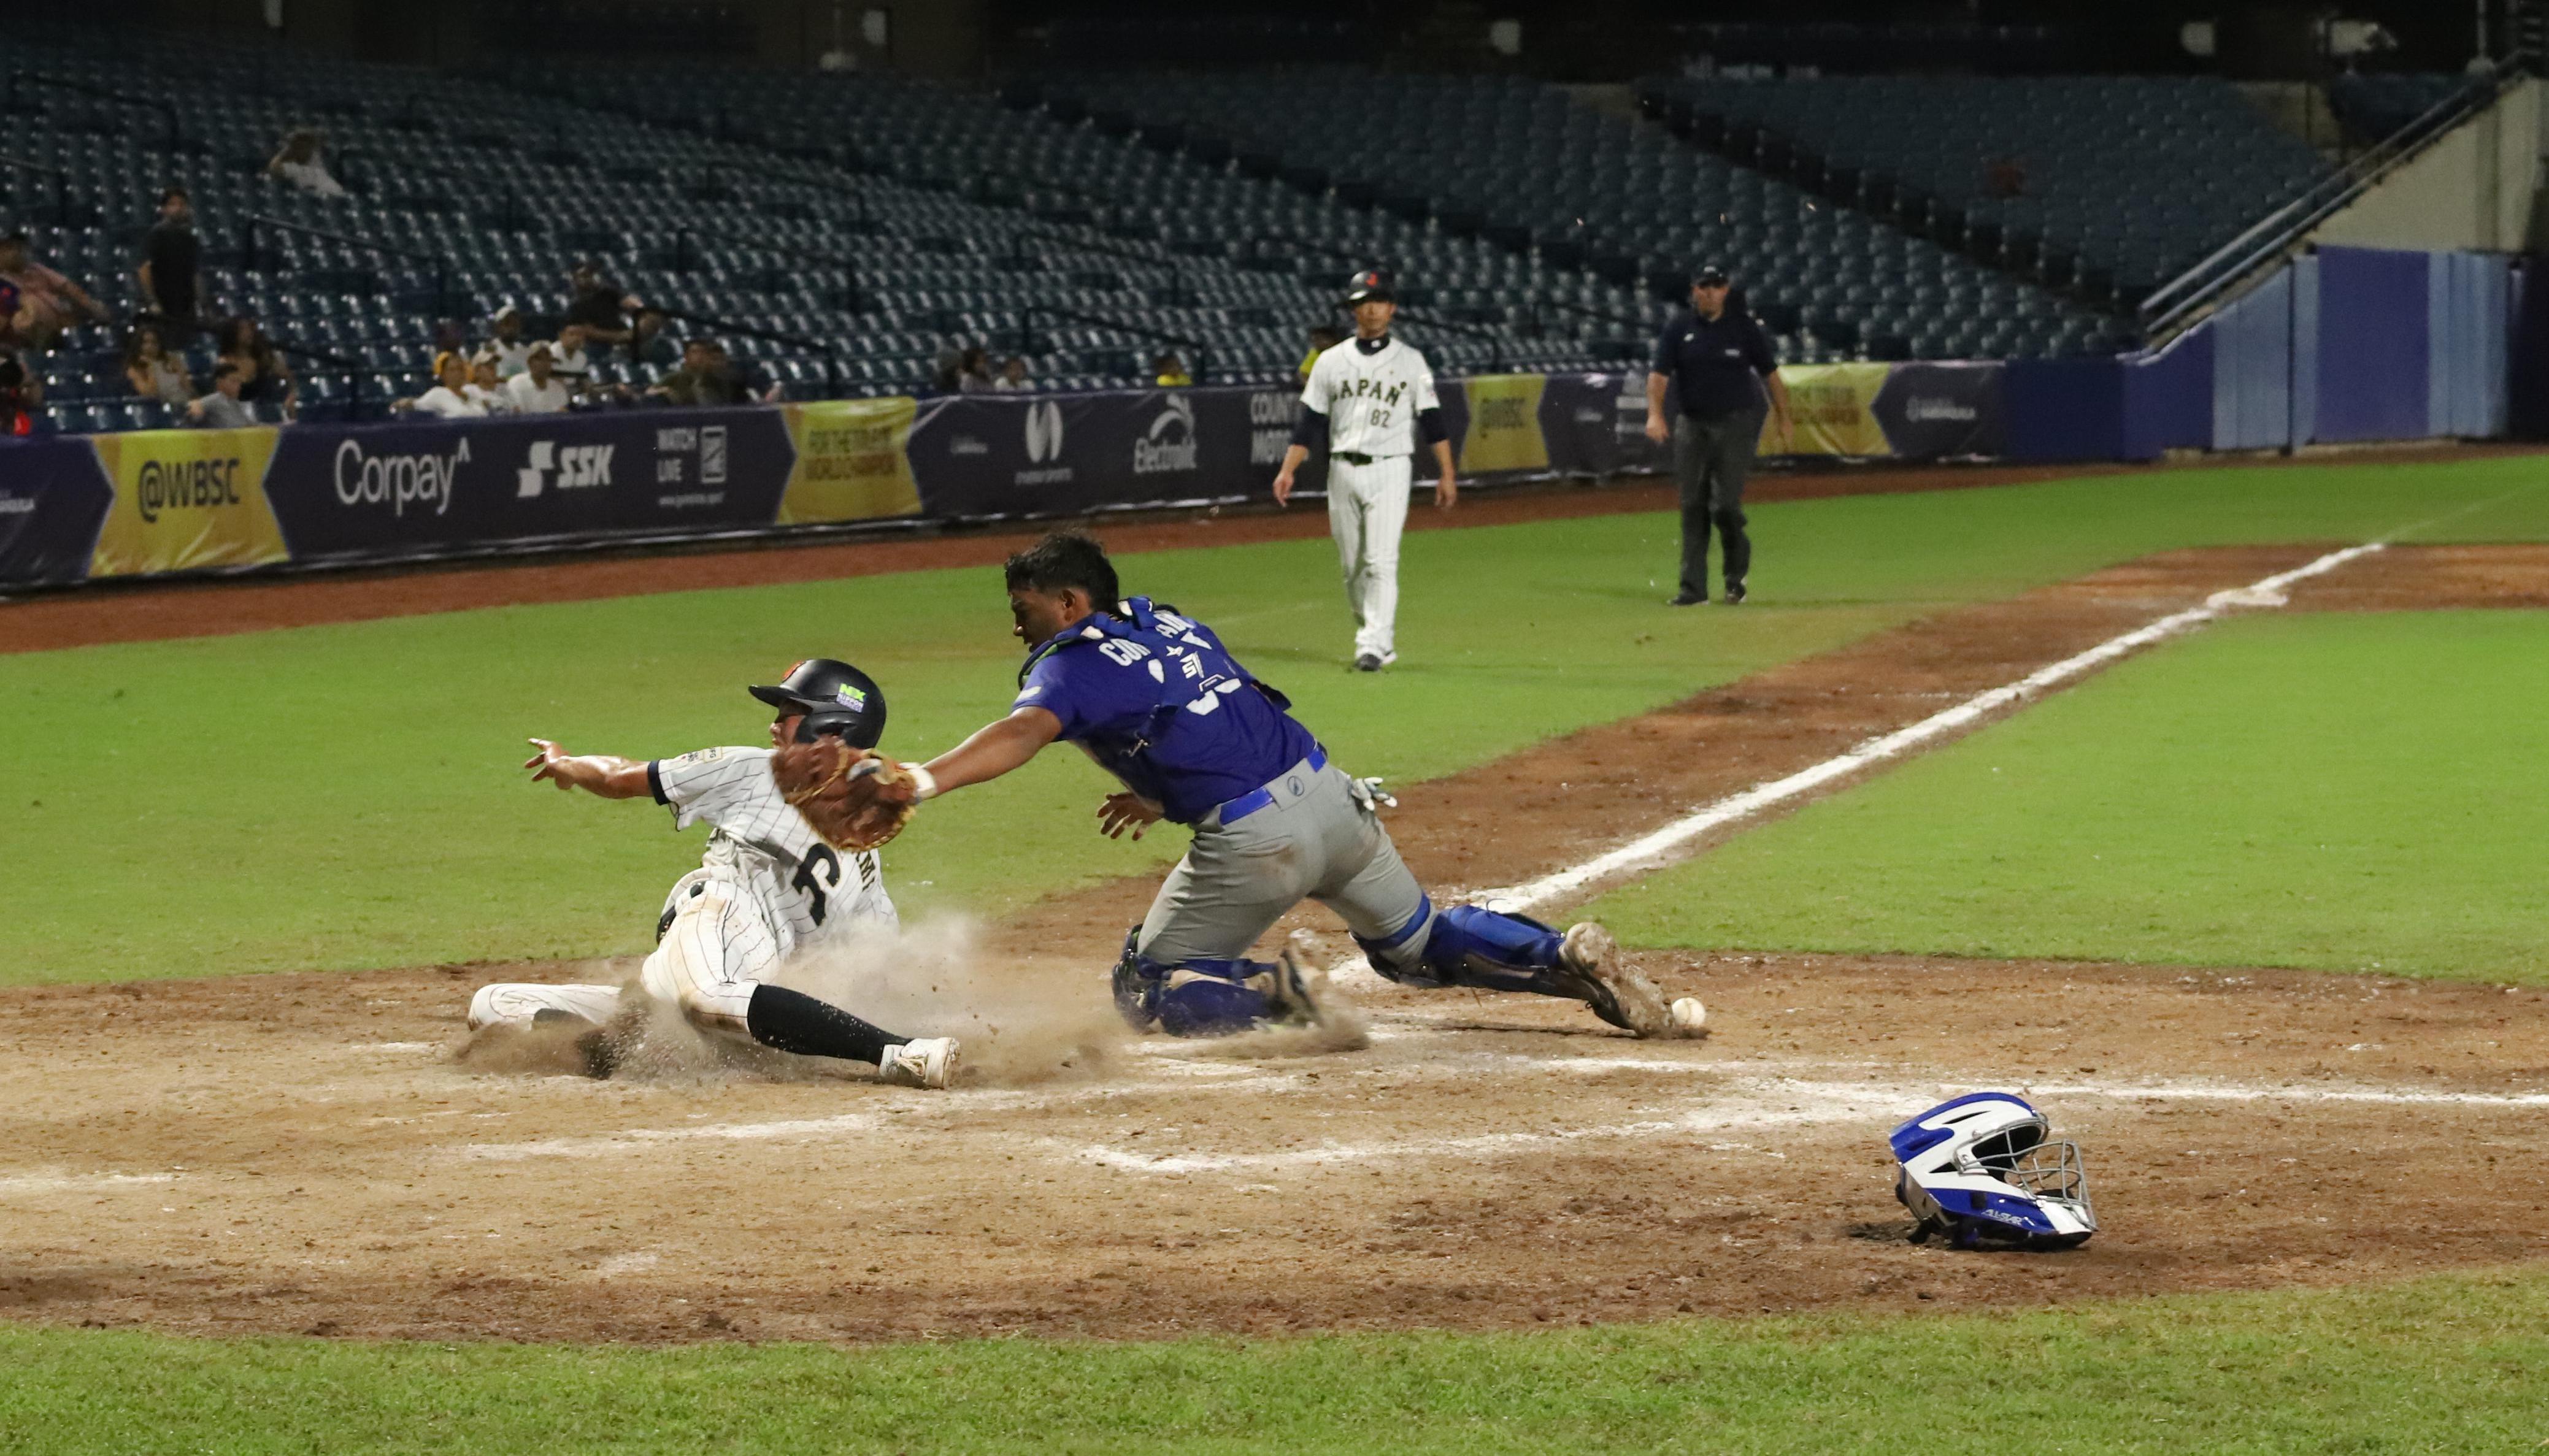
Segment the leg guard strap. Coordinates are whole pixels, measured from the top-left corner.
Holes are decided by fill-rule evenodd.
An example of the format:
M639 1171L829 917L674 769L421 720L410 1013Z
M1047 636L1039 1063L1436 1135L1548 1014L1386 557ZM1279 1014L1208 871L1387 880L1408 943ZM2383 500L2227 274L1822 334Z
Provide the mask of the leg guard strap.
M1112 976L1117 1009L1136 1030L1148 1030L1155 1022L1164 1033L1178 1037L1207 1037L1233 1034L1274 1016L1278 1009L1269 990L1280 968L1272 963L1241 959L1192 959L1172 964L1140 956L1135 948L1138 931L1128 936L1125 952Z
M1526 917L1498 913L1474 906L1455 906L1439 911L1413 964L1403 961L1403 950L1357 938L1382 975L1405 983L1573 996L1562 980L1552 974L1560 964L1561 935L1554 928Z

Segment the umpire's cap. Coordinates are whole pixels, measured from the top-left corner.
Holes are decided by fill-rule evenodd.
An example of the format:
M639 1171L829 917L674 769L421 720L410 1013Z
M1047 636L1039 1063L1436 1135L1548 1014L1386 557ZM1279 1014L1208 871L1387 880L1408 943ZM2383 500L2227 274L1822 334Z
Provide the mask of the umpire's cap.
M1344 306L1350 309L1367 301L1394 302L1393 280L1380 269L1367 269L1356 274L1350 280L1344 300Z
M853 666L832 659L810 659L797 663L778 685L754 685L747 688L753 696L775 707L804 714L794 736L798 742L810 742L824 733L836 734L852 747L872 750L880 741L888 718L885 696L873 679Z

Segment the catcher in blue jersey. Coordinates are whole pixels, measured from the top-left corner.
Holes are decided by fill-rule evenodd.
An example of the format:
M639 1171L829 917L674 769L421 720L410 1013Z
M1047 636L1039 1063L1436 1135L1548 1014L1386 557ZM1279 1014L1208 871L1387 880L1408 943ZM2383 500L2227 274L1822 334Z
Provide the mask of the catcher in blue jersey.
M1192 843L1128 940L1113 979L1117 1003L1134 1026L1180 1036L1217 1036L1273 1021L1316 1019L1310 991L1288 952L1274 963L1247 958L1257 940L1301 898L1315 898L1339 913L1379 973L1399 983L1538 993L1584 1001L1605 1021L1649 1038L1682 1030L1652 984L1619 959L1608 932L1589 921L1562 932L1536 921L1472 906L1437 907L1419 885L1379 822L1371 789L1336 765L1278 692L1237 663L1207 626L1143 597L1120 598L1116 573L1098 542L1060 532L1009 558L1004 569L1015 633L1031 647L1010 713L925 765L876 775L882 799L913 803L1012 772L1056 740L1077 744L1125 785L1099 806L1100 831L1114 837L1166 819L1192 828Z

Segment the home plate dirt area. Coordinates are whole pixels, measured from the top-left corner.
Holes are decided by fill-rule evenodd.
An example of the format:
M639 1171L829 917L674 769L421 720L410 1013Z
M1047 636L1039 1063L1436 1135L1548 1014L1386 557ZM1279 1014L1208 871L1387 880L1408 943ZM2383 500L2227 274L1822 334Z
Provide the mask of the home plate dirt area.
M945 1022L984 1047L985 1078L948 1094L886 1088L801 1063L683 1069L602 1082L460 1052L467 991L489 978L616 978L633 962L273 975L0 992L0 1311L19 1320L196 1331L646 1341L1473 1327L1855 1307L2029 1304L2183 1290L2337 1283L2549 1255L2549 991L2282 971L1824 956L1640 956L1668 993L1707 1001L1713 1037L1638 1043L1565 1002L1395 989L1353 967L1338 977L1369 1022L1358 1047L1266 1037L1231 1046L1133 1039L1108 1024L1103 971L1150 884L1104 884L977 932ZM2008 601L1948 613L1409 792L1390 824L1421 875L1440 886L1510 884L1577 863L1725 794L1801 769L2154 618L2324 554L2307 545L2166 554ZM2031 1090L2086 1150L2103 1232L2061 1255L1969 1256L1905 1242L1882 1132L1944 1095L1994 1084ZM2393 548L2292 588L2289 610L2549 604L2549 549ZM1302 919L1324 960L1351 951L1329 921Z

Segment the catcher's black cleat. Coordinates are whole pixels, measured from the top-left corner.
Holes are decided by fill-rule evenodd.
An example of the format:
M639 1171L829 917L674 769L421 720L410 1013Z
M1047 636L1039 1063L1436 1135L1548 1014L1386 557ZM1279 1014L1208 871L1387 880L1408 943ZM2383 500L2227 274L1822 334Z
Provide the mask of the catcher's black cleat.
M1304 965L1295 950L1287 945L1279 952L1269 996L1275 1014L1270 1019L1280 1025L1316 1026L1325 1025L1329 1018L1325 998L1327 990L1324 974Z
M1364 653L1357 657L1354 664L1354 671L1368 673L1378 673L1384 665L1381 657L1377 654Z
M1668 599L1666 605L1678 607L1706 604L1709 598L1702 592L1683 592Z

